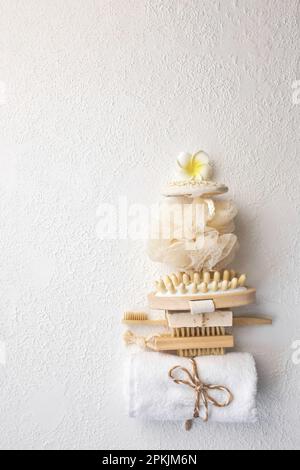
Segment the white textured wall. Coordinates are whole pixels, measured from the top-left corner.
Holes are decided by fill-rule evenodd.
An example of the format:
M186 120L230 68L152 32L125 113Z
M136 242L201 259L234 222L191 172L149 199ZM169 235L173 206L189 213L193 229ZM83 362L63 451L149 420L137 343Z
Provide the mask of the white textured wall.
M1 97L0 130L1 295L0 339L6 343L7 363L0 368L0 447L35 449L97 448L106 449L220 449L298 448L300 444L299 414L300 368L292 363L291 343L299 338L300 213L299 128L300 107L292 104L292 83L300 77L299 56L299 0L0 0L0 80L6 83L6 105ZM238 331L238 347L256 354L260 378L258 400L261 422L255 426L202 426L187 435L178 424L154 424L147 426L126 418L120 391L123 349L119 321L123 309L132 304L142 305L158 268L147 260L142 242L102 242L95 236L97 206L103 201L116 201L119 194L127 194L131 201L155 202L179 150L203 147L212 155L219 170L219 179L227 183L240 207L239 230L242 246L237 266L249 272L253 283L258 287L258 305L248 311L272 314L276 321L273 328Z

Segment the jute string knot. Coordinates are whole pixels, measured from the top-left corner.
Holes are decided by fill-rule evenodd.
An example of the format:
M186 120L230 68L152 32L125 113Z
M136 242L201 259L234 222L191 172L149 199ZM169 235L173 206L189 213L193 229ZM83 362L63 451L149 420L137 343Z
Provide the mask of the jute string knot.
M176 384L189 386L196 393L193 419L191 420L186 420L185 426L187 431L191 429L193 424L194 419L200 418L206 423L209 419L209 404L219 408L223 408L229 406L232 402L234 398L233 395L229 389L221 385L212 385L203 383L200 379L197 366L195 359L190 359L192 366L192 371L190 371L186 368L181 366L174 366L169 372L169 376ZM225 399L222 403L216 399L211 395L210 391L217 391L225 393ZM188 379L183 380L176 376L175 372L180 372ZM204 414L201 415L201 408L204 407Z
M141 348L144 349L148 348L147 347L147 338L146 338L143 336L139 336L130 331L126 331L123 337L126 344L129 345L135 344Z

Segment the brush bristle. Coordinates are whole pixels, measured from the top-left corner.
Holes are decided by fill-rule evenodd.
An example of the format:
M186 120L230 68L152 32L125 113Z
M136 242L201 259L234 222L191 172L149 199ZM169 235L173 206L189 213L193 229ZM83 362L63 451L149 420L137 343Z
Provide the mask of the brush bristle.
M196 294L199 292L205 294L209 292L225 291L237 289L241 287L246 287L247 277L245 274L240 275L234 270L226 270L222 271L216 271L210 272L206 271L198 272L182 272L175 274L174 273L169 276L165 276L164 280L161 279L155 283L156 285L156 292L162 294L166 294L168 293L174 295L178 294L185 295L189 293Z
M194 328L178 328L173 330L173 337L197 337L220 336L226 336L226 329L223 327L214 327L206 328L196 327ZM181 357L185 357L187 358L200 356L219 355L225 355L225 348L214 348L212 349L196 349L180 350L176 353Z
M142 312L125 312L123 319L125 321L144 321L148 320L148 316L146 313Z

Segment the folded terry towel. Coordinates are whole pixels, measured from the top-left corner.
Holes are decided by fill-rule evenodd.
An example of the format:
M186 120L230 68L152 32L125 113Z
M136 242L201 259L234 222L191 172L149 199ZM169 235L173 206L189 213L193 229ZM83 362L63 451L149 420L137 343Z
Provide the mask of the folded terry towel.
M193 418L195 403L195 391L188 386L174 383L167 373L176 365L192 370L191 360L171 355L149 352L139 352L131 355L126 371L126 392L130 417L148 420L171 421L182 421ZM255 423L257 419L256 401L257 383L257 373L254 359L249 353L232 353L224 356L212 356L195 358L200 379L203 383L223 386L229 389L234 397L234 401L227 407L219 408L209 404L209 421L223 423ZM215 390L212 395L220 401L224 401L224 394Z

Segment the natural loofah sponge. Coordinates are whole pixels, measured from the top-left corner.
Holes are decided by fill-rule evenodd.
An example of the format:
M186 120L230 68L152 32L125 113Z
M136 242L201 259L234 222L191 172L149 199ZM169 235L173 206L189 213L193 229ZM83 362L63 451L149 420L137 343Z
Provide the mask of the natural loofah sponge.
M173 198L162 205L158 219L153 229L148 249L149 256L154 261L168 264L174 267L185 270L200 270L205 269L209 270L222 269L233 261L239 246L237 238L233 233L235 228L234 221L238 211L236 207L232 201L205 199L201 198L191 199L183 198Z

